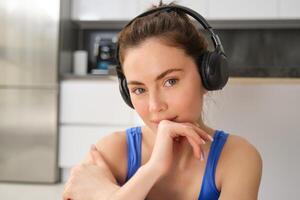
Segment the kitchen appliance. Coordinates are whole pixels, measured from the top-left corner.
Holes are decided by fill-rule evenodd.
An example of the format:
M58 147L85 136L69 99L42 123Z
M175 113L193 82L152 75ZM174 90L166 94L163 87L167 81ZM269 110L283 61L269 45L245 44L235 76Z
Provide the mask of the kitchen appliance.
M115 58L116 43L117 39L116 36L112 36L110 35L105 37L98 35L95 37L94 48L97 48L97 51L93 50L94 54L95 57L96 55L96 63L94 67L92 66L93 67L91 71L92 74L108 74L111 66L115 66L116 63Z
M112 63L114 61L115 47L115 43L114 43L112 38L107 39L103 38L105 39L100 40L100 44L98 48L98 57L97 61L98 61L97 65L98 69L108 70L108 65Z
M70 6L70 1L61 0L28 0L24 1L12 0L0 0L0 24L1 28L0 35L0 181L53 183L59 181L58 157L58 103L59 87L58 72L64 70L59 70L58 66L63 63L67 65L67 61L62 62L62 59L67 58L68 52L64 51L64 55L60 55L62 37L60 36L66 28L61 25L66 23Z

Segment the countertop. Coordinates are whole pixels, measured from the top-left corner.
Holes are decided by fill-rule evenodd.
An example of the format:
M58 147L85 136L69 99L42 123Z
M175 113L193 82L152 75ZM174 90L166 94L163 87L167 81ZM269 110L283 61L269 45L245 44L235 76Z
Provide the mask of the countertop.
M300 78L256 78L248 77L250 78L244 77L230 77L228 83L231 84L300 84ZM118 80L117 76L112 74L104 75L91 75L93 74L85 75L84 75L64 74L66 75L61 76L61 81L78 80L87 81L91 81L100 80L98 81L105 80L112 80L116 81Z

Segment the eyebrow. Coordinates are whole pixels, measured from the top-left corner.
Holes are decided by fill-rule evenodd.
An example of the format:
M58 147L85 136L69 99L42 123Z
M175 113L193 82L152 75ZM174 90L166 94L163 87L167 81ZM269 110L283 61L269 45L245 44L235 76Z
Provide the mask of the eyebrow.
M183 69L175 68L171 68L173 69L169 69L165 71L156 77L155 81L157 81L163 78L167 75L173 72L178 71L183 71ZM137 81L130 81L126 84L129 85L145 85L141 82Z

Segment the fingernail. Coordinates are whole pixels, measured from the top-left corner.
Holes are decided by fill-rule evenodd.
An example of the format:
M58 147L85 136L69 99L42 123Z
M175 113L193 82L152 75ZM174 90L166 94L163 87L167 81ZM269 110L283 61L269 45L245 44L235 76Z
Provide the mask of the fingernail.
M198 153L197 159L202 160L201 158L202 158L201 152L199 155Z
M91 150L97 150L96 146L94 145L96 144L92 144L91 146Z
M213 142L213 140L214 140L212 136L208 135L211 141Z
M205 157L203 151L201 154L201 160L204 161Z

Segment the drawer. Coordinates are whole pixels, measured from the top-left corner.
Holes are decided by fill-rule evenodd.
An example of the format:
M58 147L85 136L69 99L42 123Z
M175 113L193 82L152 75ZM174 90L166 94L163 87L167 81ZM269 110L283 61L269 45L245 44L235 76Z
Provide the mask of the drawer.
M86 81L80 80L70 80L62 81L61 85L60 100L60 124L87 124L96 125L127 125L132 124L134 120L134 110L127 106L123 100L119 91L118 84L117 80L103 79L105 80L90 80Z

